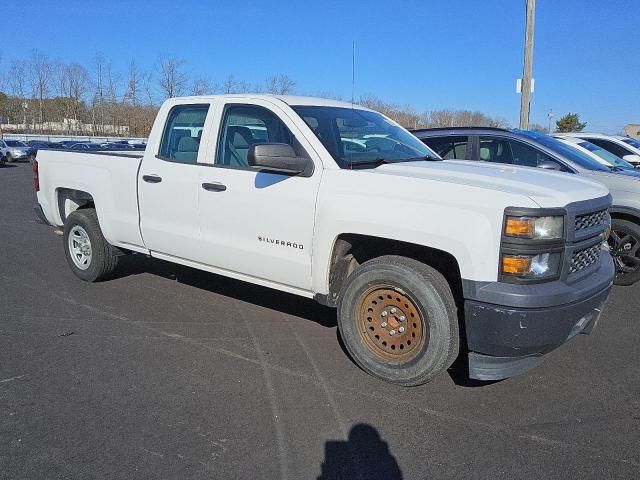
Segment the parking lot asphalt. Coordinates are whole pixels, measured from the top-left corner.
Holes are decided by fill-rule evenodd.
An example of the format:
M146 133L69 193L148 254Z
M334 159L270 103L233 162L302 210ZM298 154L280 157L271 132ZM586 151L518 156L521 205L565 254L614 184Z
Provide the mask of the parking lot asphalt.
M20 164L0 168L0 479L68 478L73 479L294 479L599 478L640 478L640 287L615 288L598 326L591 336L580 335L548 357L540 368L518 377L491 384L473 384L457 374L443 375L423 387L403 388L381 382L358 369L342 349L337 337L335 312L312 301L137 255L123 259L115 279L93 285L79 281L66 265L61 238L52 229L36 223L32 209L35 202L30 165Z

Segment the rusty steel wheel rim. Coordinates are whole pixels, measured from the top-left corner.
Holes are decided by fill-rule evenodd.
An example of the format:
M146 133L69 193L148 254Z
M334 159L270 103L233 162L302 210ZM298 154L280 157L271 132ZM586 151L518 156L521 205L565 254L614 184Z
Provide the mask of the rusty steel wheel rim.
M360 334L369 350L389 363L406 363L415 357L420 351L423 345L428 339L428 332L425 328L424 322L413 300L399 289L386 287L374 287L363 294L357 316L357 326Z

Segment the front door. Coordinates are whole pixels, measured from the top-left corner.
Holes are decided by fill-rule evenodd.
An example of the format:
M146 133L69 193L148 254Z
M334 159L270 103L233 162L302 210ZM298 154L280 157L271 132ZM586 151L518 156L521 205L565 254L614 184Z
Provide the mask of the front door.
M315 217L315 205L322 171L319 160L309 155L315 155L293 121L285 112L267 102L252 100L252 105L228 102L218 114L220 127L208 144L208 160L212 165L206 173L200 195L201 256L207 264L230 271L306 290L311 289L311 251ZM265 142L291 144L299 155L314 159L316 167L310 176L289 175L265 171L249 166L247 156L251 145Z

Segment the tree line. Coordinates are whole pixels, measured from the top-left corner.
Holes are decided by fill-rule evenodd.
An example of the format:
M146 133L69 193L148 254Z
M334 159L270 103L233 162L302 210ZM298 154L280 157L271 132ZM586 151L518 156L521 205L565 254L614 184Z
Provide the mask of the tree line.
M159 57L154 66L144 70L133 60L124 71L116 69L110 59L98 53L89 62L81 63L53 59L35 48L29 56L0 63L0 118L7 132L9 127L24 133L55 133L109 136L123 135L141 137L148 135L159 106L165 99L178 96L229 93L257 93L288 94L299 93L296 82L286 74L275 74L256 82L245 81L230 74L218 81L208 76L191 74L184 59L168 56ZM471 126L509 127L507 121L478 111L443 109L419 112L411 106L391 103L371 94L357 99L357 103L381 112L408 128ZM321 93L314 95L340 99L339 95Z

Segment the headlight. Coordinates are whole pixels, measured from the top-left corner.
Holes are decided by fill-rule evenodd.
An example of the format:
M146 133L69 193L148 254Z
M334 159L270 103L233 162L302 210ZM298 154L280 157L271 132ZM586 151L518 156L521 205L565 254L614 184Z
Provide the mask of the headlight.
M564 216L546 216L542 217L520 216L507 216L505 221L504 232L505 236L517 238L540 240L545 240L560 239L564 238Z
M501 272L503 275L525 279L543 279L556 276L559 274L561 259L561 252L555 252L553 253L542 253L534 255L515 255L503 254L501 261Z

